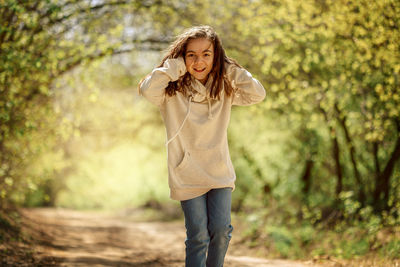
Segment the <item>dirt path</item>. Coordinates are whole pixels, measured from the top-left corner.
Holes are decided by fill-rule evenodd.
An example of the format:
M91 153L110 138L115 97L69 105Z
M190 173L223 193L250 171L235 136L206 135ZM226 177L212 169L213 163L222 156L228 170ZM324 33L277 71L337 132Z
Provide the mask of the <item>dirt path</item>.
M41 243L35 247L35 251L39 257L47 262L51 262L56 266L180 266L184 266L184 246L185 230L182 222L139 222L123 216L112 216L99 213L74 211L59 209L26 209L22 211L26 222L34 231ZM225 266L230 267L244 267L248 266L267 267L296 267L317 266L308 263L280 260L270 260L246 256L239 256L242 251L232 240L228 253Z

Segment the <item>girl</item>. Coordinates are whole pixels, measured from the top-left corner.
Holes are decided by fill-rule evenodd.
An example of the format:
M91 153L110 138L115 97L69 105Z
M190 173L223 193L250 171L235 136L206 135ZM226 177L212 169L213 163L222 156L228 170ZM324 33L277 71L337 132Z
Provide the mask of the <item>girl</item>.
M249 105L262 101L266 95L262 84L232 59L227 56L215 31L210 26L197 26L187 30L174 41L159 66L139 83L139 93L159 107L167 132L167 151L170 194L171 198L180 201L184 214L187 237L185 242L186 246L186 267L222 267L233 228L231 224L231 193L235 187L235 174L228 150L227 131L232 105Z

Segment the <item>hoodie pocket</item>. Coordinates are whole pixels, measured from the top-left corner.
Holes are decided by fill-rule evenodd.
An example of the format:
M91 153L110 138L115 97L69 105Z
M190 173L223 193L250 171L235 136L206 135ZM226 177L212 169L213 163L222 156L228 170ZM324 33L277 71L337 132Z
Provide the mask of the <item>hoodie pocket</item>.
M193 160L190 153L187 150L184 154L184 155L182 160L175 169L175 173L177 178L177 182L182 186L198 186L204 184L205 184L204 177L205 176L201 168L200 169Z
M205 150L193 150L185 152L182 160L175 169L175 172L178 184L189 187L210 186L221 184L232 178L231 172L227 166L226 162L223 158L221 151L217 149L207 149Z
M175 169L175 171L177 171L178 172L186 167L190 159L189 160L190 155L189 152L186 151L184 154L182 161L181 161Z

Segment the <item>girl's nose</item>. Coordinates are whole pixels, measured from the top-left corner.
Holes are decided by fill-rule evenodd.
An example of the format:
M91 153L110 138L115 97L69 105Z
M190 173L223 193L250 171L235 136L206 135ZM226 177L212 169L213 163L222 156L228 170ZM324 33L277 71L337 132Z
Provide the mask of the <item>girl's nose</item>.
M198 63L202 62L202 61L201 57L197 57L197 55L194 60L194 64L198 64Z

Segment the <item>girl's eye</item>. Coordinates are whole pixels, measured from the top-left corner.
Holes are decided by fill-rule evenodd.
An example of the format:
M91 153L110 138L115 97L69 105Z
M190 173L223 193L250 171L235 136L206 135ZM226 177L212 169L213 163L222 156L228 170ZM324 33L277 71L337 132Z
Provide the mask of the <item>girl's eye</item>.
M191 54L188 54L187 57L193 57L195 55Z
M209 54L205 54L205 58L206 57L212 56Z

